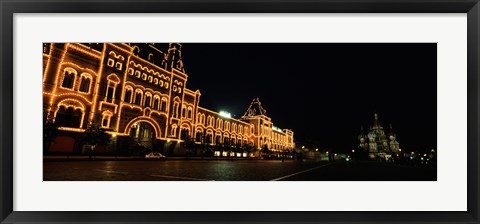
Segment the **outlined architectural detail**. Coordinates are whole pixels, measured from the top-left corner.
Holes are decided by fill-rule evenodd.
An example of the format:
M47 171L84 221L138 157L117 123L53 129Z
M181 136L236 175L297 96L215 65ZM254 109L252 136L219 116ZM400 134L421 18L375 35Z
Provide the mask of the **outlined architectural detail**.
M170 43L166 54L154 44L128 43L43 43L43 100L44 120L57 123L62 136L68 136L75 139L75 143L64 147L60 145L52 147L67 152L82 151L81 135L90 124L97 124L113 136L113 144L109 146L112 150L130 150L133 145L159 150L167 154L182 154L182 143L189 141L199 144L227 147L243 147L247 145L259 152L263 148L278 152L294 149L293 130L276 128L262 106L258 98L254 98L250 106L242 118L234 118L226 113L213 111L200 106L200 90L191 90L185 87L188 77L185 71L182 55L182 44ZM247 156L257 156L253 153Z
M366 134L364 133L363 126L361 128L361 132L358 137L359 144L358 145L359 150L367 152L370 159L376 159L381 158L387 160L393 157L398 157L399 152L401 155L401 150L399 146L399 142L397 140L391 124L387 135L384 129L380 123L379 118L377 113L374 113L374 119L373 126L370 127L370 131Z

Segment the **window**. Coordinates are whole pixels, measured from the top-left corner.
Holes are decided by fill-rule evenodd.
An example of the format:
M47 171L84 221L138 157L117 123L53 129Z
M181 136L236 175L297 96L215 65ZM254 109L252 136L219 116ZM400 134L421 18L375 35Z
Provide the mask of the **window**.
M102 120L102 127L109 128L111 115L107 114L104 114Z
M159 98L157 97L154 98L153 107L156 111L157 110L160 108L158 108L159 102Z
M180 103L176 102L175 101L173 110L174 116L174 117L178 118L179 116L178 112L179 114L179 104Z
M111 74L107 76L108 84L107 82L106 95L105 101L113 103L114 98L115 96L115 92L116 86L120 81L120 79L115 74Z
M126 102L130 103L131 101L132 91L131 89L127 89L125 93L124 100Z
M202 132L201 131L197 131L196 134L195 142L196 141L197 142L201 142L202 134Z
M167 105L167 99L166 98L162 98L161 107L160 111L161 110L162 111L166 111Z
M64 77L62 83L62 87L67 88L68 88L72 89L73 87L74 82L75 78L75 74L72 71L66 70L64 72Z
M74 109L73 107L67 107L63 105L62 104L56 114L55 121L59 126L64 127L68 127L79 128L81 124L81 120L83 115L83 111L82 110L78 108Z
M171 134L171 136L176 136L176 133L177 125L173 124L175 125L172 125Z
M162 88L164 84L164 81L162 80L160 80L159 84Z
M129 68L128 70L128 74L131 75L135 74L134 73L134 72L133 68Z
M151 97L150 95L146 95L144 103L145 108L146 107L150 107L150 103Z
M134 103L138 105L141 105L142 96L142 92L139 90L137 90L135 94L135 99Z
M122 70L122 62L117 61L115 67L117 70Z
M188 111L187 118L190 119L192 118L192 108L190 107L188 107Z
M113 101L114 87L110 86L108 86L107 89L107 95L106 93L107 97L107 102L111 102Z
M138 71L135 71L135 76L136 78L140 78L141 74L140 71L136 70Z
M184 105L182 108L182 113L181 114L182 118L186 116L186 109Z
M107 64L109 67L113 67L114 65L114 59L110 58L109 57Z
M82 76L82 77L79 90L81 92L89 93L90 86L91 80L89 77Z

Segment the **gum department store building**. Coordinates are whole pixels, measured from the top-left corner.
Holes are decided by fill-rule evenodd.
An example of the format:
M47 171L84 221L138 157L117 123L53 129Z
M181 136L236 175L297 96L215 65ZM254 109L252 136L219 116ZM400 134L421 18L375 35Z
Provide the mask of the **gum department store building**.
M113 43L90 44L70 43L53 43L43 45L43 101L44 119L56 123L59 132L47 147L48 152L82 152L84 146L81 140L86 128L91 124L97 124L111 134L111 141L107 147L97 147L97 151L120 150L130 150L132 143L145 148L158 150L169 155L185 155L185 139L191 139L197 144L243 147L248 144L253 149L251 154L233 154L228 156L258 156L260 149L266 144L271 151L280 152L294 148L293 131L274 127L257 97L253 100L245 114L239 119L232 118L227 114L210 110L199 106L201 94L199 90L193 91L186 87L187 77L182 60L181 45L172 43L165 54L153 44L135 44ZM215 156L227 156L226 152L221 153L217 151Z

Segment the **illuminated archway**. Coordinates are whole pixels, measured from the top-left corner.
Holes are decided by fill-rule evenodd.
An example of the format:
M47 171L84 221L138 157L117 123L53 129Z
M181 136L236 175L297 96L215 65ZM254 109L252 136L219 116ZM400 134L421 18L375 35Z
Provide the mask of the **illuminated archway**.
M130 130L132 127L134 125L139 122L145 122L150 124L153 128L155 132L155 135L154 135L158 140L161 136L161 131L160 133L161 128L160 127L156 121L149 117L139 117L132 119L126 126L124 132L124 134L130 135Z

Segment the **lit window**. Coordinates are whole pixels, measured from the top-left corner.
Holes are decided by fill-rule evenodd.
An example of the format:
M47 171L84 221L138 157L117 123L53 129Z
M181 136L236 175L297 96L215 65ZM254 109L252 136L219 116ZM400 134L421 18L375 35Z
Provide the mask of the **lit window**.
M102 119L102 127L109 128L110 125L111 113L104 113Z
M147 74L143 73L142 74L142 79L145 80L147 79Z
M167 105L167 99L166 98L162 98L161 107L160 111L161 110L162 111L166 111Z
M107 62L107 64L109 67L113 67L114 65L114 59L110 58L109 58Z
M113 97L115 88L114 87L109 85L108 87L107 85L107 91L106 96L107 96L106 100L107 102L111 102L113 101Z
M134 103L138 105L141 105L142 95L142 94L141 90L137 90L135 94L135 99Z
M132 91L131 89L127 89L125 93L124 100L126 102L130 103L131 101Z
M159 85L161 87L163 87L164 83L164 81L162 80L160 80Z
M117 70L122 70L122 63L121 62L117 62L115 66Z
M158 78L154 78L153 81L156 86L158 83Z
M134 72L133 68L129 68L128 70L128 74L131 75L135 74L134 73Z
M152 76L148 76L148 82L152 83L151 82L153 81L153 77Z
M73 87L75 76L74 74L68 71L65 71L64 73L64 77L62 83L62 87L67 88L73 88Z
M172 125L171 134L171 136L176 136L176 132L177 126L176 125Z
M79 108L68 107L64 105L60 105L58 110L55 114L55 122L58 126L65 127L69 127L80 128L81 126L83 114L83 110Z
M159 102L159 98L157 97L154 98L153 107L156 111L157 110L160 108L158 108Z
M150 107L150 102L151 96L150 95L146 95L144 103L145 108L146 107Z
M136 78L140 78L141 74L141 72L137 70L136 72L135 70L135 76Z
M190 107L188 107L188 111L187 118L190 119L192 118L192 108Z
M175 101L173 110L174 114L174 117L178 118L179 116L179 104L180 103L176 102Z
M82 92L88 93L90 88L91 79L88 77L82 76L81 82L80 85L79 91Z
M168 89L169 88L169 84L168 83L164 83L165 88Z

